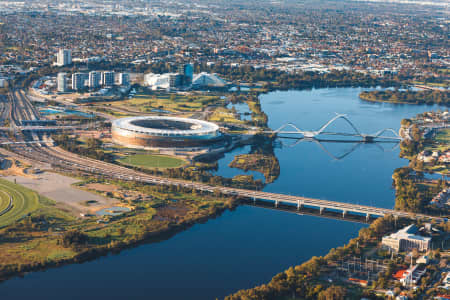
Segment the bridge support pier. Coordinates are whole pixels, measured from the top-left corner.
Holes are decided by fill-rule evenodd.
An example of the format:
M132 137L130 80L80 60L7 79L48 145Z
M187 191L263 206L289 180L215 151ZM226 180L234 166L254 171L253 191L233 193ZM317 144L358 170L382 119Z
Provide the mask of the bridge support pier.
M300 210L302 208L303 204L303 201L302 203L299 199L297 202L297 210Z
M279 203L279 201L277 200L275 200L275 207L278 207Z
M366 215L366 221L369 221L370 219L370 215L368 212Z
M342 218L345 218L347 214L347 212L348 211L344 210L342 212Z
M319 207L320 214L322 214L325 209L324 207Z

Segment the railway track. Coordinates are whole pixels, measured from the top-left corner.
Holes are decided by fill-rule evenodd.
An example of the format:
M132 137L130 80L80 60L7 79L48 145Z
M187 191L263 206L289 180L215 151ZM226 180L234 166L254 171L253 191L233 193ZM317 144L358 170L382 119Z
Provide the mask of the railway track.
M80 171L90 174L103 176L109 178L130 181L134 181L149 184L184 187L207 192L219 192L226 195L274 201L276 206L281 203L297 204L299 208L302 205L307 205L319 207L321 211L326 208L343 211L343 215L348 212L364 213L368 216L372 215L381 215L392 214L397 216L418 217L440 219L442 218L422 215L415 215L405 212L348 203L280 194L255 191L219 186L213 186L199 182L195 182L179 179L168 178L151 175L118 165L80 156L57 147L50 147L45 145L33 144L27 144L17 145L11 145L11 150L17 154L31 161L37 162L71 171ZM16 101L13 101L14 121L18 122L32 118L36 118L40 116L33 111L32 104L19 94L19 98L14 95ZM29 137L21 135L17 137L24 141L29 140Z

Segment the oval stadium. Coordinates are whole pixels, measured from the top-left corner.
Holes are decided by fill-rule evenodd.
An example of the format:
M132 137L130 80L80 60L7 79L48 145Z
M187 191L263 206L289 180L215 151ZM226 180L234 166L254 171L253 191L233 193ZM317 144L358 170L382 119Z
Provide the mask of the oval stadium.
M195 119L160 116L142 116L138 117L131 117L121 118L113 121L111 130L113 142L129 148L175 148L200 147L212 144L220 140L222 136L217 125L213 123Z

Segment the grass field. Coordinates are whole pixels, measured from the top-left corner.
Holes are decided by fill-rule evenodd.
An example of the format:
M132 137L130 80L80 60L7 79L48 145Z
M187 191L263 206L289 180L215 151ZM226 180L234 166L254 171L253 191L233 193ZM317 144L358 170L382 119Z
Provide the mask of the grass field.
M0 215L4 214L5 213L7 208L9 207L10 203L10 199L9 194L4 191L0 191Z
M19 185L14 184L5 180L0 180L0 211L8 206L9 202L9 197L12 196L12 208L2 215L0 217L0 227L8 225L39 208L39 198L38 194Z
M186 161L178 158L167 156L162 155L142 154L137 154L121 158L119 161L124 164L138 167L149 168L175 168L180 167L186 164Z
M435 151L437 150L442 151L448 149L450 144L450 128L446 128L446 129L439 130L434 138L434 142L430 144L425 145L425 150Z
M171 112L195 112L202 111L206 106L220 101L220 97L213 95L200 95L194 94L190 95L178 94L173 94L157 92L147 93L142 92L137 94L131 99L109 103L113 106L135 112L151 113L152 112L162 112L166 111Z
M450 143L450 128L446 128L438 132L436 136L436 141L443 144L449 145Z

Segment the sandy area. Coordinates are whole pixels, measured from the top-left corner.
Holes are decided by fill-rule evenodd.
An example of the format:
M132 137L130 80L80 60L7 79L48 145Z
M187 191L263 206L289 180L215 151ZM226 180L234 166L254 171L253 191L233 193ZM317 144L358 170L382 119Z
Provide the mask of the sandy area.
M40 174L34 174L33 178L20 176L5 176L4 178L13 182L16 178L16 183L22 185L35 191L42 195L51 199L57 202L58 207L69 211L78 216L82 213L93 213L103 208L112 206L118 203L119 200L108 198L73 187L72 184L78 182L78 180L73 178L50 172L45 172ZM86 205L86 201L95 201L97 202L87 205Z

